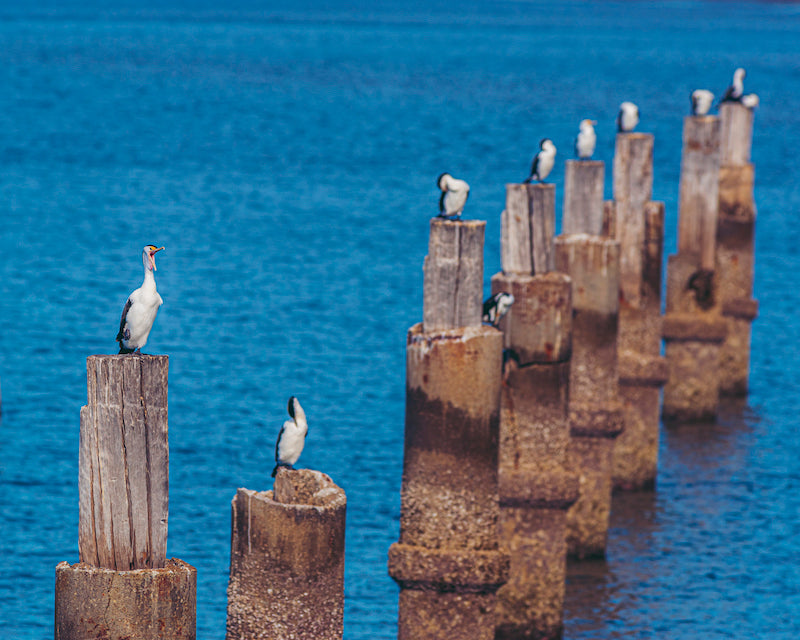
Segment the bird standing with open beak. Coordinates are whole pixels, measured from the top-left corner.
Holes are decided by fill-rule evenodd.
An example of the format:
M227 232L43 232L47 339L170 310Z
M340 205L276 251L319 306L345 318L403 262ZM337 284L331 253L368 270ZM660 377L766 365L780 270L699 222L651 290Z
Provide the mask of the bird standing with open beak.
M154 273L156 271L155 254L165 248L148 245L143 248L142 255L144 270L144 279L142 285L130 294L123 309L116 341L120 344L119 354L140 353L142 348L146 343L157 313L163 301L156 288Z

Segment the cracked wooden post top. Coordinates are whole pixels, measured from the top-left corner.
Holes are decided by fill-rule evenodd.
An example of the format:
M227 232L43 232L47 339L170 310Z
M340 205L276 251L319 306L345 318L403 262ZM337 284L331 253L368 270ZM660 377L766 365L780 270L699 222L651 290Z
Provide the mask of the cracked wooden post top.
M442 331L461 327L480 326L482 321L483 257L485 221L469 220L450 221L434 217L430 222L429 252L425 259L424 268L423 321L425 332Z
M510 275L523 275L542 274L553 270L554 266L553 239L555 231L555 184L540 183L536 184L506 184L506 207L501 216L501 261L503 272Z
M604 211L604 165L603 161L581 160L567 160L566 164L562 226L562 233L566 234L577 233L586 233L594 235L600 235L603 227Z
M79 471L79 549L81 562L97 567L122 571L165 567L168 523L168 429L167 412L168 356L131 355L95 355L87 357L87 405L81 408Z

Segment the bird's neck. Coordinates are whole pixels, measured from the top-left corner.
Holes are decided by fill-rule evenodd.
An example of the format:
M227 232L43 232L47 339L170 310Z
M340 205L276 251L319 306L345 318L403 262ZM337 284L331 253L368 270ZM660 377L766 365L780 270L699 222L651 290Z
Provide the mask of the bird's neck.
M144 277L143 281L142 288L156 290L156 285L153 270L145 267L144 272Z

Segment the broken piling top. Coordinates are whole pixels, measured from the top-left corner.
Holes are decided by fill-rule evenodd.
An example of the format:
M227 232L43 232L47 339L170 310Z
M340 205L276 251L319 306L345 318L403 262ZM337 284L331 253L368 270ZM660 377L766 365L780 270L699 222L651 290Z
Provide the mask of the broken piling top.
M719 117L721 124L720 164L724 166L729 165L745 165L750 164L754 114L752 110L736 101L728 101L720 104L719 111Z
M503 273L511 275L528 275L545 273L554 270L553 240L555 231L555 184L537 183L535 184L506 184L506 206L501 217L501 261Z
M131 355L94 355L87 358L87 404L80 412L79 496L79 548L81 561L96 567L121 571L164 568L166 560L168 514L168 435L167 410L168 356Z
M695 254L698 258L697 267L713 271L715 267L716 241L719 203L719 179L721 152L721 122L717 116L689 116L684 119L683 142L679 194L678 252L682 254Z
M426 333L465 327L480 326L482 321L483 268L483 253L486 222L477 220L451 221L433 217L430 222L429 252L425 259L424 270L423 326Z
M341 640L343 631L344 585L344 557L346 502L345 492L324 473L306 469L294 470L279 467L273 490L260 492L239 488L232 502L231 564L228 591L227 640L244 640L252 638L312 638L322 640Z
M562 226L562 233L566 234L577 233L586 233L594 235L600 235L603 227L604 211L604 178L605 166L602 161L582 160L568 160L566 164Z

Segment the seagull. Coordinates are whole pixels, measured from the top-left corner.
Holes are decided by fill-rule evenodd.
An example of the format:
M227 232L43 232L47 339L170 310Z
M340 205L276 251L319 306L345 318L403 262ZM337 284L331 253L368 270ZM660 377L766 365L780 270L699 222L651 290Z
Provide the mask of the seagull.
M515 300L512 294L505 292L498 292L485 300L483 304L483 322L490 324L496 328L500 321L509 310Z
M580 129L575 142L575 153L580 160L590 159L595 150L596 142L596 136L594 127L598 122L588 119L583 119L579 125Z
M743 94L743 81L746 75L745 69L741 68L737 68L734 73L732 83L728 88L721 101L721 102L730 101L740 101Z
M752 110L759 106L759 99L758 94L751 94L743 95L741 99L741 104L746 107Z
M280 466L292 469L301 455L308 430L308 427L305 414L299 402L295 396L290 396L288 403L288 410L291 420L286 420L282 426L276 443L275 454L276 464L271 474L274 479Z
M707 114L712 105L714 97L713 93L704 89L697 89L691 93L692 115L699 116L703 116Z
M545 138L540 141L540 150L536 155L533 160L529 177L523 182L526 184L530 183L534 178L541 183L548 176L553 168L557 149L550 138Z
M155 254L165 248L147 244L142 251L142 258L144 269L144 279L142 285L130 294L122 312L119 330L116 339L120 344L119 354L141 353L141 349L146 343L158 310L164 302L156 289L154 274L156 270L155 259Z
M631 132L635 128L639 121L639 110L637 105L628 101L621 102L616 122L618 132Z
M449 173L443 173L438 178L437 183L442 193L439 202L439 217L450 219L460 219L462 212L469 195L469 187L468 183L462 180L454 178Z

